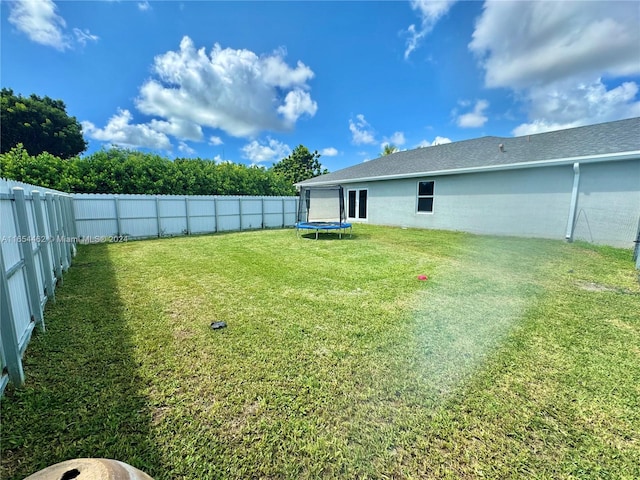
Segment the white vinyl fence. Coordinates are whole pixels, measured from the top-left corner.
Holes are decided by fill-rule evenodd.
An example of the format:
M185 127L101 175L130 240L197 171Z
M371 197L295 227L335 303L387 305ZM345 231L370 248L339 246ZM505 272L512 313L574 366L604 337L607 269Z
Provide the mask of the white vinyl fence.
M47 301L54 298L56 284L62 280L62 275L70 266L76 251L76 243L88 243L108 241L124 241L128 239L197 234L267 228L283 228L295 225L297 214L297 197L206 196L78 194L72 195L18 182L0 179L0 368L0 397L9 381L18 386L24 382L22 357L36 325L44 331L43 311Z
M0 179L0 358L2 370L0 378L0 396L9 381L20 386L24 381L22 357L36 324L44 331L43 309L48 299L53 299L56 283L62 279L62 273L68 269L75 251L75 228L73 218L72 197L64 193L17 182Z
M147 195L83 194L74 194L73 198L74 214L79 242L85 242L116 237L120 239L158 237L209 233L267 228L282 228L295 226L297 211L297 197L239 196L193 196Z

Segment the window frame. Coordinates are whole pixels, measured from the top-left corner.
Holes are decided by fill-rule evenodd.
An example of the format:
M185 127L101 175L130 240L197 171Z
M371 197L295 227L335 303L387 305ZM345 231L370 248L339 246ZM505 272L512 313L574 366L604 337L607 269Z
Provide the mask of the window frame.
M369 197L368 193L369 187L363 188L357 188L345 189L346 193L346 211L347 219L350 220L364 222L368 221L369 200L368 197ZM355 201L354 205L355 209L355 216L350 216L350 192L355 192ZM365 216L363 217L360 216L361 202L361 192L365 192Z
M416 185L417 189L416 196L416 214L434 214L435 194L435 180L419 180ZM424 199L431 199L431 210L420 210L420 200ZM431 194L420 194L420 186L425 183L431 183Z

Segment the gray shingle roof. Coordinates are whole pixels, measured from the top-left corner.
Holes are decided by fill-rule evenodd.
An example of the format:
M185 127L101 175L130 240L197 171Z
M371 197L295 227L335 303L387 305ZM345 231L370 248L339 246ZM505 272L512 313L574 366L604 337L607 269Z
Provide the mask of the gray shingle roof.
M398 152L301 182L300 185L343 183L392 177L396 178L448 173L480 168L522 168L525 163L571 159L578 157L616 154L640 151L640 117L629 119L525 136L519 137L499 137L491 136Z

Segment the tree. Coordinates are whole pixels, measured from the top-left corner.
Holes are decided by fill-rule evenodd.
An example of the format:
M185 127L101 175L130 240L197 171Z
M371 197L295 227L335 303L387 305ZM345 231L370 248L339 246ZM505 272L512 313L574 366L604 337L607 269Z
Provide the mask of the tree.
M385 144L382 153L381 151L381 156L385 156L396 152L400 150L394 145L392 144Z
M304 145L298 145L290 155L272 166L272 170L283 178L291 185L313 177L328 173L328 170L323 168L319 161L321 155L315 150L312 154Z
M0 137L0 153L7 153L21 142L29 155L36 156L44 152L65 159L73 157L86 150L87 144L82 135L82 129L76 118L67 115L65 103L60 100L54 100L46 96L42 98L34 94L27 98L20 95L16 96L12 89L2 88L1 97L0 119L2 126Z

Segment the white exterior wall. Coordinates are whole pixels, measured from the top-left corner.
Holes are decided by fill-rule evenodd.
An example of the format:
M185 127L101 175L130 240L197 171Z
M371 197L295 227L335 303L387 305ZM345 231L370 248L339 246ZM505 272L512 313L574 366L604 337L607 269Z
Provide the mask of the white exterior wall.
M368 189L368 203L367 222L374 224L463 231L474 233L558 239L565 239L569 215L574 174L572 165L499 171L344 184L345 196L350 189ZM580 184L574 238L602 244L628 248L633 246L640 219L640 160L580 165ZM435 181L433 213L417 213L417 191L418 181Z
M633 247L633 242L636 238L640 222L640 160L621 162L613 162L606 164L585 164L580 166L580 184L574 236L575 240L583 240L594 243L628 248Z

